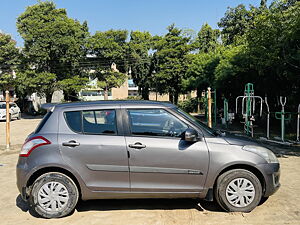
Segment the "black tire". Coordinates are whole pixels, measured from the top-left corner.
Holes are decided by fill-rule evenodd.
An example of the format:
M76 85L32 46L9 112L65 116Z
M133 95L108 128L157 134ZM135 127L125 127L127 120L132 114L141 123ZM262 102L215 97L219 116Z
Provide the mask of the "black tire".
M17 119L17 120L21 120L21 112L19 112Z
M215 197L218 203L224 210L232 212L249 212L253 210L260 202L262 198L262 186L258 178L251 172L247 170L241 169L235 169L226 172L219 176L217 180L216 186L214 191ZM244 178L251 182L254 187L255 193L252 202L248 205L244 207L237 207L231 204L228 200L226 196L226 191L227 187L230 183L232 181L238 178Z
M42 175L36 179L32 187L31 193L29 197L29 203L32 209L40 216L46 218L58 218L63 217L70 214L75 208L76 205L78 201L79 195L78 189L74 181L67 176L61 173L55 172L51 172ZM57 182L63 185L64 185L67 190L69 199L67 201L64 207L60 210L54 212L48 211L42 207L38 201L38 194L43 185L44 185L49 182Z

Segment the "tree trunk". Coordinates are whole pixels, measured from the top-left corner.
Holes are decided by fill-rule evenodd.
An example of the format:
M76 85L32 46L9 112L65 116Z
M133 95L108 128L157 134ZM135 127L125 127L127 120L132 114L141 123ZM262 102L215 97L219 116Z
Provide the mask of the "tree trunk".
M175 92L174 95L174 99L172 100L174 100L173 104L177 105L178 104L178 100L179 96L178 92Z
M52 94L52 92L50 93L46 93L46 103L51 103L52 99L53 92Z
M108 89L109 88L105 87L104 92L104 100L108 100Z
M174 97L172 92L170 92L169 95L169 101L172 103L174 103Z
M144 88L143 87L141 91L142 97L144 100L149 100L149 89L145 87Z

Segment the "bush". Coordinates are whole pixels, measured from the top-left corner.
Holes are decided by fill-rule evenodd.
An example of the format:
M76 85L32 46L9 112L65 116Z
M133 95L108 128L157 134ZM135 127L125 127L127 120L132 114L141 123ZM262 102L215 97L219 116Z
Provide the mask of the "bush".
M190 113L191 112L196 112L198 109L198 104L199 102L197 98L191 98L189 99L188 99L178 103L178 107L185 111L186 112Z
M143 100L141 96L128 96L126 100Z

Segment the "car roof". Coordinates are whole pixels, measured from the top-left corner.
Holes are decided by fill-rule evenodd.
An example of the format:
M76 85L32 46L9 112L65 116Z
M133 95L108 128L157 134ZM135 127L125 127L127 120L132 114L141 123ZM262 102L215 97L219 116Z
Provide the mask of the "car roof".
M77 102L61 103L56 104L50 103L44 104L43 103L42 108L49 110L51 110L55 108L76 107L94 106L99 105L107 105L132 106L150 106L159 107L172 108L177 107L169 102L150 101L146 100L103 100L101 101L81 101Z

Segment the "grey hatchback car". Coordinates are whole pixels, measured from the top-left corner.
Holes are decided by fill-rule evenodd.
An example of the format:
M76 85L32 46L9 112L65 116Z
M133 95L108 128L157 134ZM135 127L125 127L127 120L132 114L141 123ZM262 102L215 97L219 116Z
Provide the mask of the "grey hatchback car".
M280 167L276 156L268 149L250 139L240 137L210 129L193 117L171 104L167 103L147 101L100 101L96 102L65 103L52 106L34 132L28 136L21 150L17 166L17 185L23 199L28 201L32 209L42 217L51 218L63 217L71 213L76 206L78 200L102 199L139 198L200 198L212 201L214 198L225 211L235 211L250 212L259 204L262 198L272 195L279 187Z

